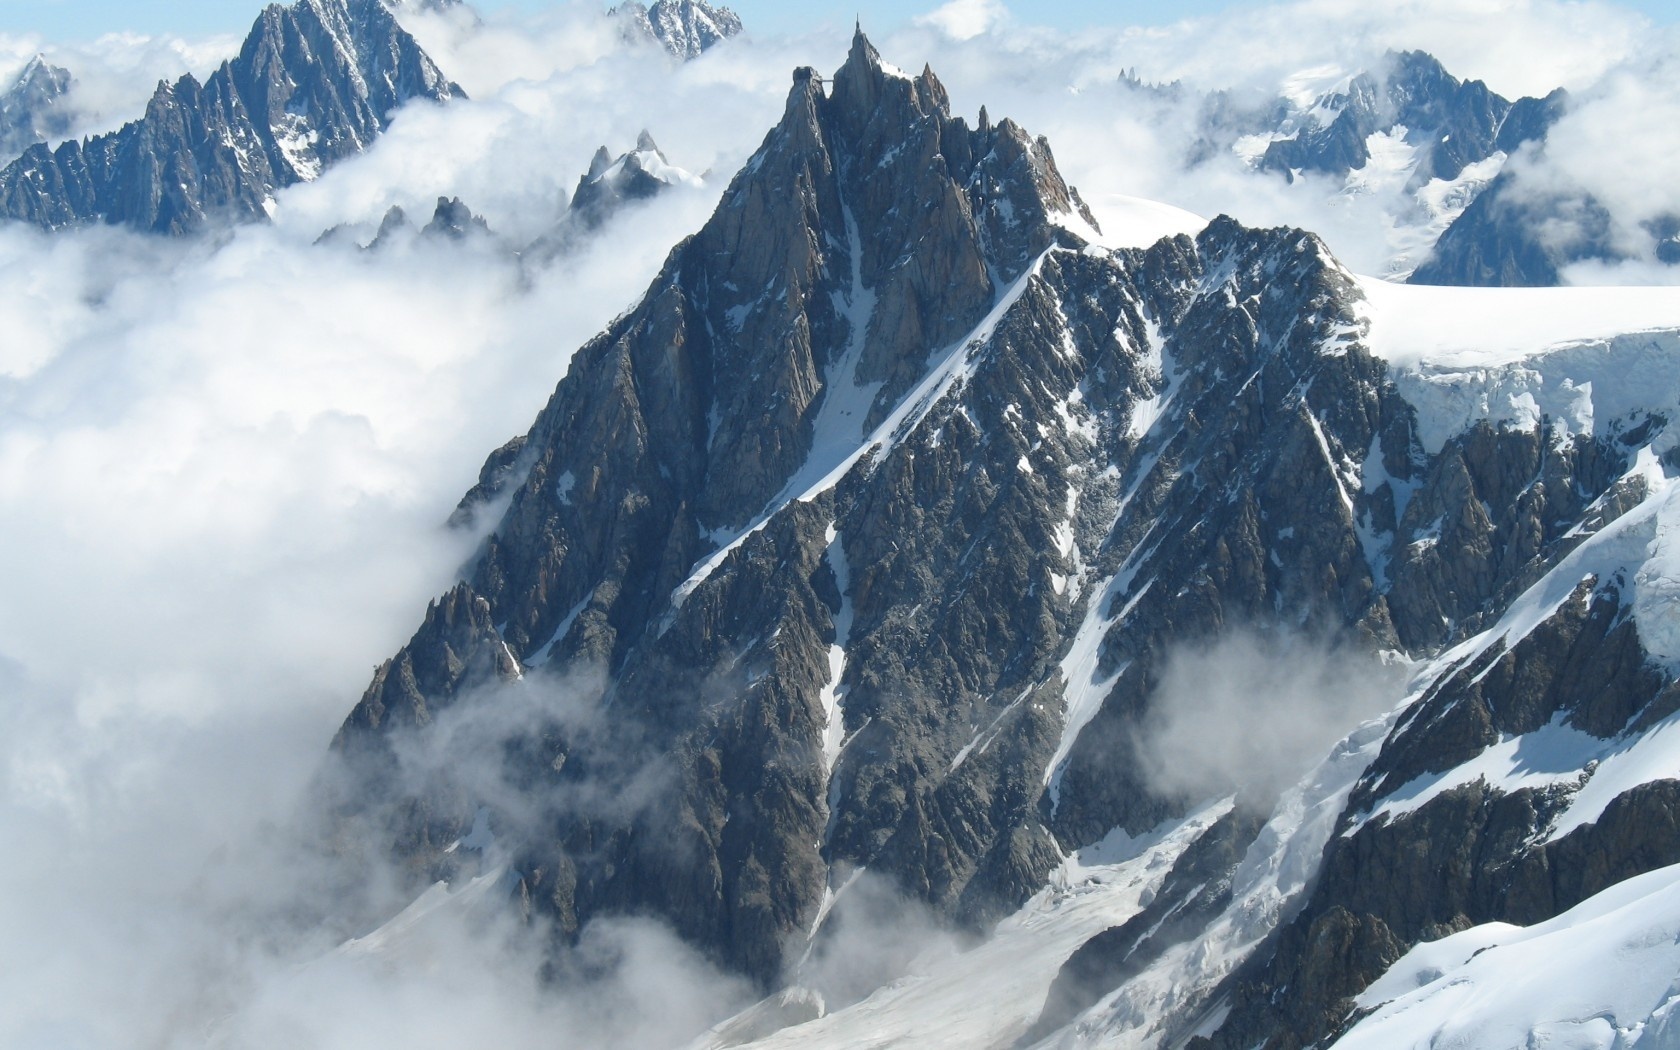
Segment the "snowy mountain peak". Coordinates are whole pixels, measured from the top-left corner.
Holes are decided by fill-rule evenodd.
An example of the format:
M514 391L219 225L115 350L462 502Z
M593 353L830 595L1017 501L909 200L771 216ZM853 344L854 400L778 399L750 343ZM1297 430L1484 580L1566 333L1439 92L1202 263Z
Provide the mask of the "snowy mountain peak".
M628 204L650 200L674 188L698 188L704 184L700 178L669 162L646 129L639 133L635 150L614 157L605 145L598 148L580 179L565 212L555 226L525 249L523 256L530 263L543 264L576 247L585 236L599 229Z
M727 7L715 7L703 0L657 0L650 8L638 2L630 2L609 10L608 15L622 19L630 33L657 42L675 57L686 60L696 58L706 50L741 32L743 28L740 18Z

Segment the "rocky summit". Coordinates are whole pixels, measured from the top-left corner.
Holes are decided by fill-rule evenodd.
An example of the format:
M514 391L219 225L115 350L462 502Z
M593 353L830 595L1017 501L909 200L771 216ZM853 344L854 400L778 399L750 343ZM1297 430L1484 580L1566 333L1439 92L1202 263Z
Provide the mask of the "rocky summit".
M1345 1033L1376 1005L1360 995L1418 943L1489 923L1548 921L1620 881L1680 860L1673 782L1614 761L1663 734L1680 705L1664 536L1677 460L1662 393L1622 394L1605 378L1680 345L1672 331L1578 345L1559 357L1453 373L1383 357L1384 300L1303 230L1248 228L1227 217L1145 249L1111 250L1045 142L1006 119L956 117L937 77L893 69L859 32L833 79L797 69L782 119L638 302L578 353L530 430L491 455L456 519L487 536L468 569L370 685L337 735L340 837L397 857L417 887L477 871L462 840L485 825L517 881L516 905L560 946L604 915L654 915L718 963L777 994L710 1045L765 1039L782 1022L877 1032L897 993L834 981L823 968L873 884L941 928L1023 945L1026 929L1052 930L1005 968L1033 1000L971 1041L890 1045L1309 1046ZM1277 782L1258 782L1230 763L1187 775L1219 725L1299 718L1285 696L1248 692L1162 767L1161 726L1212 689L1179 663L1241 635L1257 660L1299 667L1337 655L1320 693L1377 689L1377 701Z
M402 104L414 99L442 101L462 95L395 19L382 0L300 0L293 6L270 5L262 12L236 57L224 63L202 83L189 74L172 84L160 82L143 117L112 133L50 147L40 142L0 171L0 216L50 229L100 222L171 234L200 229L213 219L245 220L263 217L274 191L318 176L326 166L368 147Z

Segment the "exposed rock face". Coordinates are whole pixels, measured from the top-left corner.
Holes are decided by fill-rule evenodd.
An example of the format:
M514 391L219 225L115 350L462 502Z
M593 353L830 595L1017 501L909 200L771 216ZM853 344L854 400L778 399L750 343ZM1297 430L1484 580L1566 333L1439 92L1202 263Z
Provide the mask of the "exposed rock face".
M292 7L270 6L261 14L239 53L201 84L189 74L173 84L160 83L142 118L111 134L61 144L55 151L39 143L0 172L0 215L50 228L104 221L173 235L200 228L213 218L260 219L274 190L316 177L325 166L368 147L403 103L418 98L442 101L463 94L437 68L379 0L302 0Z
M949 762L971 738L1000 676L1017 693L1042 671L1054 642L1024 642L1022 659L971 649L895 682L906 655L894 640L916 631L903 587L929 588L876 554L902 534L870 506L913 479L901 461L856 493L818 485L809 502L782 503L779 491L808 488L841 462L992 309L1000 287L1027 281L1050 246L1080 243L1047 220L1077 207L1045 147L1008 122L978 130L951 116L938 80L887 72L861 36L828 95L806 70L798 77L784 118L702 231L678 249L642 303L586 348L525 442L487 471L480 498L512 486L512 501L473 574L471 588L490 602L500 637L526 663L606 668L614 720L640 727L638 753L666 756L671 797L622 828L560 814L527 859L531 896L564 916L634 905L655 910L731 963L768 981L779 975L783 939L810 924L826 887L830 855L851 863L883 852L919 872L929 862L909 847L928 788L904 763ZM834 733L875 720L871 745L854 745L860 784L831 800L824 752L831 653L853 607L857 714L835 715ZM977 915L1031 883L1010 865L1042 866L1052 853L1042 829L1022 835L989 817L964 851L995 851L973 894ZM1008 463L974 464L973 505L939 512L969 516L976 534L1027 528L1048 538L1049 524L985 520L998 495L984 474L1014 475L1021 449L998 450ZM999 564L1000 585L1038 593L1018 614L1035 635L1055 627L1044 615L1059 600L1027 565ZM979 592L958 603L977 642L998 610ZM968 855L936 894L954 909L977 864ZM598 776L606 755L570 754L557 778ZM1016 515L1065 517L1023 488L1008 499ZM1009 748L968 763L964 777L985 789ZM1015 786L995 805L1028 816L1036 790ZM1048 755L1056 715L1046 707L1039 740L1021 745ZM778 511L726 555L716 545L753 525L767 509ZM938 558L953 564L970 538L945 536ZM703 580L695 567L712 555L721 561ZM1061 563L1049 547L1031 560ZM1083 269L1075 253L1056 266Z
M33 144L59 139L69 132L73 116L68 107L67 98L74 80L68 70L49 64L39 55L29 61L13 82L0 96L0 161L9 161Z
M342 746L352 739L377 739L377 731L399 725L424 726L431 724L438 706L453 700L463 685L499 678L516 678L520 672L511 654L497 643L488 603L463 583L429 606L422 626L398 656L381 666L363 698L341 730L335 746Z
M1223 1045L1303 1046L1337 1031L1353 994L1416 940L1490 917L1542 917L1679 853L1661 785L1628 792L1598 820L1547 840L1569 787L1502 793L1465 783L1412 810L1376 814L1407 785L1558 720L1597 740L1675 710L1674 688L1620 610L1622 580L1575 575L1570 556L1640 504L1664 418L1578 435L1483 422L1425 448L1417 411L1369 349L1360 287L1309 233L1248 229L1227 218L1141 251L1089 247L1089 219L1048 150L1012 123L955 119L936 77L893 72L860 34L830 88L800 69L783 116L700 232L677 247L641 301L581 350L528 434L493 453L458 516L495 525L466 579L371 686L340 734L339 752L370 770L371 801L399 811L389 844L417 873L447 870L446 844L485 808L523 876L522 898L567 937L594 917L626 910L658 916L727 965L773 987L846 903L847 878L866 867L953 924L982 929L1035 893L1068 850L1183 816L1197 800L1153 784L1139 762L1169 653L1241 626L1267 637L1296 635L1438 658L1415 705L1327 797L1342 812L1316 878L1255 922L1276 934L1224 988L1229 1020L1206 1030ZM1231 875L1266 836L1255 811L1238 810L1189 851L1146 913L1077 954L1041 1032L1063 1023L1129 974L1162 962L1232 906ZM493 712L519 805L507 805L402 757L435 734L439 713ZM1569 584L1536 625L1505 624L1520 595ZM1189 1013L1161 1019L1175 1039L1197 1030ZM1186 994L1185 1011L1206 1007L1213 984Z
M696 58L707 49L741 32L743 28L740 18L728 7L716 7L703 0L657 0L650 7L637 2L627 3L609 10L609 15L622 19L628 33L657 42L675 57L684 60Z

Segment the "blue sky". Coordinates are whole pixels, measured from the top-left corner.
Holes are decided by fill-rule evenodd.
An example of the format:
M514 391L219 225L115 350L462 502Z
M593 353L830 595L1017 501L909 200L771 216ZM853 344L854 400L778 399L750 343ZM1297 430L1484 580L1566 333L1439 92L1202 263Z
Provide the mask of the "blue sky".
M191 35L244 32L264 4L255 0L0 0L0 34L38 34L52 41L86 40L114 30ZM1156 24L1241 6L1264 6L1230 0L1180 0L1172 5L1140 0L1016 0L1008 5L1021 21L1072 28L1098 24ZM913 15L937 6L935 0L844 0L838 3L794 2L787 0L735 0L732 5L749 25L768 31L781 31L847 20L855 13L878 30L890 29ZM1673 0L1635 0L1626 5L1665 25L1680 21L1680 4ZM486 11L502 7L537 9L551 5L546 0L483 0L477 6Z

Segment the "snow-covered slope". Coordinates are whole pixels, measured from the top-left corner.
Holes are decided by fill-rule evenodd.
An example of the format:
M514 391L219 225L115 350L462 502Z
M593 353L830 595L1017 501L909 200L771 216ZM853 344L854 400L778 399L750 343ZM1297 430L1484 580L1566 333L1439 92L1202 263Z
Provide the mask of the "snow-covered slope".
M1002 921L983 944L962 952L942 944L915 960L909 971L858 1004L759 1039L740 1041L744 1021L751 1020L752 1012L718 1026L690 1050L721 1050L732 1045L774 1050L862 1047L928 1050L971 1050L1012 1046L1032 1022L1058 970L1076 948L1091 937L1136 915L1154 896L1175 861L1192 842L1230 809L1228 799L1138 840L1121 833L1069 857L1049 876L1048 885L1015 915Z
M1358 999L1362 1009L1373 1011L1335 1044L1344 1050L1418 1050L1448 1047L1506 1050L1552 1047L1574 1050L1667 1050L1680 1042L1680 867L1671 866L1622 882L1551 920L1526 928L1497 923L1482 925L1412 949Z

